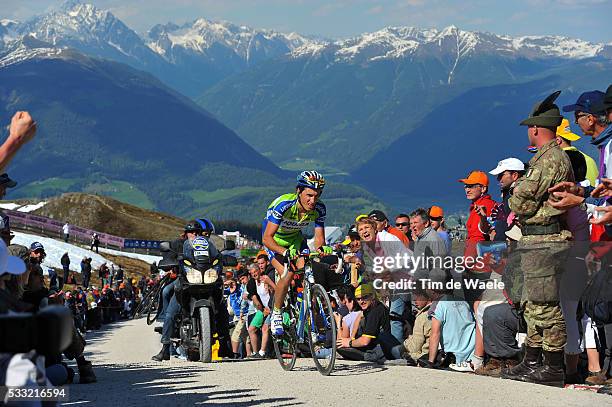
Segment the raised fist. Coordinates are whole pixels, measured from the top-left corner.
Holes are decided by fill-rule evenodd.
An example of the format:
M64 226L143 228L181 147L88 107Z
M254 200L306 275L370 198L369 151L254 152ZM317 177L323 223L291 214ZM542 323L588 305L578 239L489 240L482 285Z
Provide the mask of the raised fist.
M36 124L33 120L29 113L24 111L16 112L11 121L9 138L17 140L20 144L24 144L31 140L34 136L36 132Z

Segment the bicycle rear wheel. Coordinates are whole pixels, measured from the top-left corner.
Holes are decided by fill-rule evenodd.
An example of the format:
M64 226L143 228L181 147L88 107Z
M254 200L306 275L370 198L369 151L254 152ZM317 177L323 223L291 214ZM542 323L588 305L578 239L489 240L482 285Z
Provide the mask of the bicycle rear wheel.
M134 311L133 319L137 319L141 317L148 312L148 308L153 295L156 290L161 284L158 284L147 291L147 292L143 297L141 301Z
M159 286L154 292L149 304L147 311L147 324L150 325L154 323L160 313L158 312L160 301L160 296L163 286Z
M336 358L337 346L336 344L337 332L336 324L333 315L332 307L327 293L321 285L315 284L311 289L310 311L308 319L308 325L309 331L308 340L312 357L318 370L321 374L326 376L330 374L334 367Z
M292 305L288 305L283 310L283 316L284 334L279 337L273 337L273 343L276 356L281 366L284 370L289 371L294 368L297 358L297 332L295 328L297 321L297 314L294 307Z

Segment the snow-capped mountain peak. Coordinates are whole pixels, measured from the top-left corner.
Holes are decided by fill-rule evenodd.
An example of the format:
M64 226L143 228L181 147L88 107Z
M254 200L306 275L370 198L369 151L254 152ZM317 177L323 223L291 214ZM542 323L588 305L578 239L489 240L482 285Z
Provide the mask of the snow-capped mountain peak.
M194 21L180 26L171 23L153 27L148 34L149 39L148 46L171 62L175 62L187 54L206 55L217 52L228 52L248 64L256 60L283 55L305 44L314 42L296 33L284 34L269 30L258 30L242 25L238 25L225 21L211 21L204 18L199 18Z
M586 41L557 36L532 36L514 37L497 35L485 32L465 31L453 25L440 29L420 29L412 27L388 27L375 32L362 34L349 39L330 42L323 47L319 45L315 47L307 45L294 50L291 55L295 58L310 57L331 52L337 61L374 61L382 59L402 58L418 52L454 55L465 57L473 53L496 54L505 56L524 57L532 59L552 57L566 59L580 59L598 56L604 48L604 44L597 44Z

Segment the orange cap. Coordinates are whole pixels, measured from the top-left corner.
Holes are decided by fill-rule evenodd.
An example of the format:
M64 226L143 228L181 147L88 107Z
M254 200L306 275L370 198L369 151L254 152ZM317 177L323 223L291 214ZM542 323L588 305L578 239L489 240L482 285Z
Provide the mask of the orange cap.
M433 218L439 218L444 216L444 213L442 208L438 206L432 206L429 211L429 216Z
M488 186L489 182L488 177L485 172L479 171L472 171L468 176L467 178L461 179L458 181L470 185L479 184L484 186Z

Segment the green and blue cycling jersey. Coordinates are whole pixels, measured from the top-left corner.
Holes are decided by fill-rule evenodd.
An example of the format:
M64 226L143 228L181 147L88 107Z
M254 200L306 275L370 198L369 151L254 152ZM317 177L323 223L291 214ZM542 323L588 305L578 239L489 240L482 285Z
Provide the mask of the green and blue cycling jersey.
M274 236L274 240L281 246L287 248L293 247L299 251L307 247L302 231L306 227L314 221L315 228L324 228L326 209L325 205L320 201L316 203L314 210L307 212L300 217L298 209L299 208L298 197L297 193L291 193L282 195L274 200L269 206L264 220L262 226L262 237L269 222L280 226ZM265 248L271 259L275 254L267 248Z

